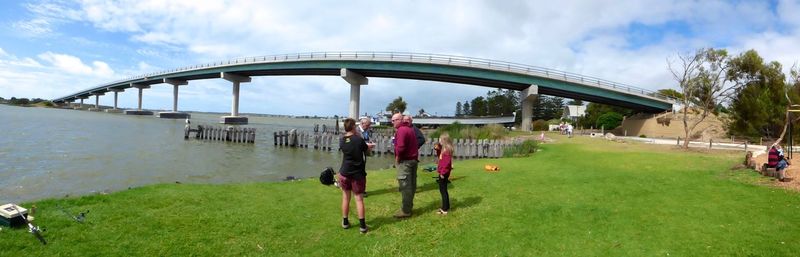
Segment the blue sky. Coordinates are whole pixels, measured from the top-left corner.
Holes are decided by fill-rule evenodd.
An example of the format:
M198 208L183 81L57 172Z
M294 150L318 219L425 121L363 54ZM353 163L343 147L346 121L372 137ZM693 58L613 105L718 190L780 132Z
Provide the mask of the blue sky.
M0 97L55 98L129 76L239 57L318 51L393 51L461 55L527 64L587 75L650 89L676 88L666 62L680 53L703 47L727 48L734 55L753 48L768 60L780 61L787 70L800 59L800 1L490 1L153 1L145 0L123 1L36 1L5 1L0 13ZM300 115L346 115L350 86L339 77L257 77L241 88L240 112ZM376 113L396 96L403 96L413 113L421 107L432 113L453 114L455 103L485 94L490 88L423 81L371 78L369 85L362 87L362 112ZM181 88L179 109L223 112L230 111L230 84L223 80L202 80ZM172 88L164 83L145 91L144 108L172 109ZM137 94L133 89L120 94L120 107L135 107ZM100 104L113 105L113 97L100 97Z

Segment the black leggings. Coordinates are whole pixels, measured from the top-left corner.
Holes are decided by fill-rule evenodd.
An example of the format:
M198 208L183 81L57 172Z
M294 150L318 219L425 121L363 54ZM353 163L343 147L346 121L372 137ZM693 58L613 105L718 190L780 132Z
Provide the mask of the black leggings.
M439 190L442 198L442 205L441 210L445 211L449 211L450 206L449 199L449 195L447 189L450 174L448 173L446 174L445 174L443 180L441 177L438 181L439 186Z

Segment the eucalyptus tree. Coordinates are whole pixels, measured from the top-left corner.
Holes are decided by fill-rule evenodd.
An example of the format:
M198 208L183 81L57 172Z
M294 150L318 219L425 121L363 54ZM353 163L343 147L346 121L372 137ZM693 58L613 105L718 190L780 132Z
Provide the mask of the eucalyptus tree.
M683 106L683 115L682 120L684 127L684 138L688 139L700 123L704 121L714 110L718 102L722 102L729 98L735 87L727 83L726 76L730 63L730 59L726 50L722 49L704 48L691 53L679 54L677 64L668 60L668 67L679 87L683 96L679 101ZM691 121L688 113L693 110L700 112ZM689 140L684 140L683 147L688 148Z
M756 137L765 136L771 138L776 138L785 124L786 112L789 102L785 79L781 64L777 62L765 62L755 50L749 50L730 60L730 66L727 73L727 79L734 84L735 92L732 98L730 106L732 120L729 124L729 133Z

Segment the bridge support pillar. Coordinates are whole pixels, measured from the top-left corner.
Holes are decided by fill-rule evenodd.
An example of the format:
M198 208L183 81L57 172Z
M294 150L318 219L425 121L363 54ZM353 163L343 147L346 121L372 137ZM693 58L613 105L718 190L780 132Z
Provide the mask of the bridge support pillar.
M91 94L95 96L95 104L94 108L90 108L87 110L92 111L100 111L99 104L99 96L104 95L104 93L93 93Z
M138 88L138 106L137 110L125 110L125 114L130 115L153 115L152 111L148 111L142 110L143 89L148 88L151 86L145 85L132 83L131 86L132 87Z
M79 98L80 101L78 106L73 108L74 109L79 110L83 110L84 107L83 106L84 101L85 97L83 97Z
M522 107L521 130L524 131L530 131L532 128L532 120L531 122L532 114L533 103L538 97L538 86L532 84L530 87L522 91L520 97L522 101Z
M248 123L248 118L244 116L239 116L239 95L240 83L244 83L251 82L251 77L234 74L233 73L221 72L220 77L233 83L233 87L232 94L232 107L230 116L225 116L221 117L221 123L226 124L236 124L243 125Z
M118 110L118 93L124 91L121 89L113 89L109 88L108 90L112 92L114 92L114 104L113 109L106 109L105 112L112 113L118 113L122 111Z
M174 119L185 119L190 117L190 114L182 112L177 112L178 95L178 91L179 86L184 85L188 85L188 81L184 80L171 79L165 78L162 82L173 85L173 107L172 112L159 112L157 116L161 118Z
M340 76L351 85L350 97L349 108L349 117L357 120L359 117L360 95L360 85L368 85L368 79L362 75L345 68L340 69Z

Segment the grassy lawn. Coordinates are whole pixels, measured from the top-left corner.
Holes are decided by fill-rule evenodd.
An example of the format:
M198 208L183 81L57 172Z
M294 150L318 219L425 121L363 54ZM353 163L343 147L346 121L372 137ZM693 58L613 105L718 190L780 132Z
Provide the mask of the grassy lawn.
M420 172L414 217L398 221L390 216L399 208L400 199L393 170L371 171L368 176L367 221L372 230L366 235L359 234L357 226L344 231L340 226L340 193L337 188L321 186L316 179L289 182L222 185L171 184L150 186L110 194L68 199L45 200L34 203L39 207L37 222L48 230L44 234L50 244L43 246L25 230L4 228L0 233L0 256L405 256L798 256L800 252L800 193L760 185L764 180L752 172L728 170L740 157L741 153L703 153L674 150L667 146L617 143L587 138L565 138L556 136L558 143L542 145L542 150L528 158L483 160L456 160L450 189L452 210L446 217L433 213L440 205L439 193L431 173ZM86 224L79 224L57 209L57 204L73 212L89 209ZM499 173L486 173L482 168L487 162L501 167ZM351 222L358 220L351 213Z

